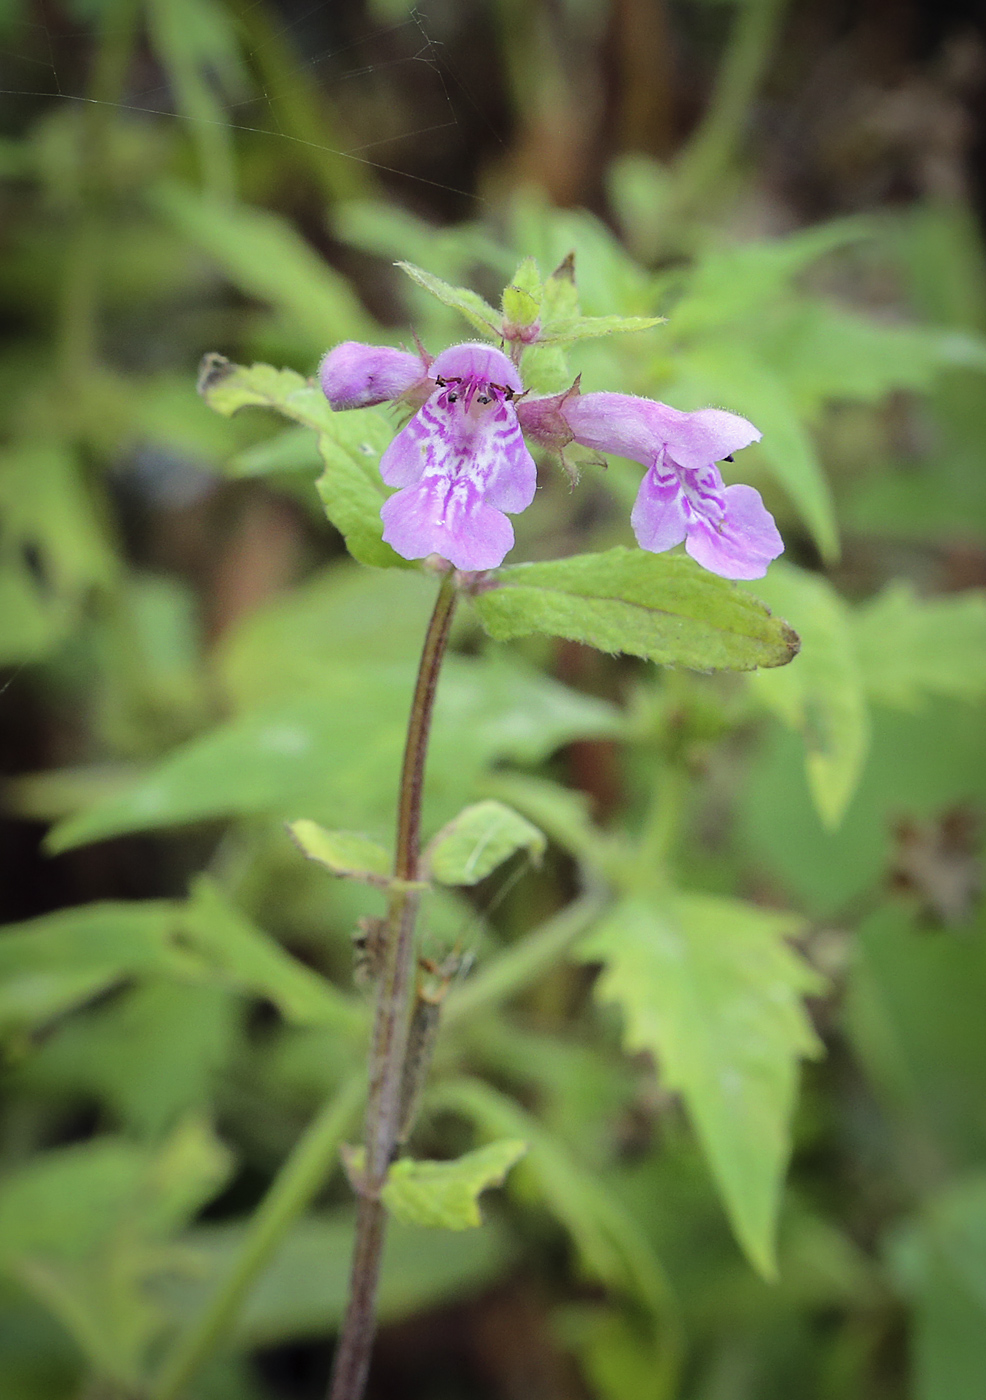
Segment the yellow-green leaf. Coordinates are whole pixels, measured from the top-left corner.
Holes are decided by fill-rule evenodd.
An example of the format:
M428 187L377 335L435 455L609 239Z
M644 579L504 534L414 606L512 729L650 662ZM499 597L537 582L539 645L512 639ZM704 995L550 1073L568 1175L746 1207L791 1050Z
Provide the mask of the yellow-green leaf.
M482 1224L478 1198L483 1190L502 1184L508 1171L527 1152L527 1143L521 1140L507 1139L491 1143L452 1161L418 1161L408 1158L400 1159L391 1166L382 1193L384 1203L391 1214L403 1223L457 1230L477 1227Z
M373 885L384 886L388 883L391 861L385 849L370 839L357 833L329 831L309 819L302 819L288 824L288 829L294 841L308 858L322 865L337 877L346 878Z
M643 896L625 897L577 950L581 959L605 964L594 990L600 1000L618 1005L623 1015L625 1046L632 1053L647 1050L655 1057L665 1086L682 1093L739 1240L755 1266L767 1277L775 1273L775 1229L782 1182L790 1150L790 1120L795 1100L798 1057L818 1054L820 1047L800 999L803 994L820 990L823 981L786 943L799 918L734 900L704 895L678 895L663 902Z
M546 839L540 830L512 808L497 800L485 800L465 808L434 837L427 850L426 861L434 878L446 885L475 885L517 851L525 848L536 863L546 849Z

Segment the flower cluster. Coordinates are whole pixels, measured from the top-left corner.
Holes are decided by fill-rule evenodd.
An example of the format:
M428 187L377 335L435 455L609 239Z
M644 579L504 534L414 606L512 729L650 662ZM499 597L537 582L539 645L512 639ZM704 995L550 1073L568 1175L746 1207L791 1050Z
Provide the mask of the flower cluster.
M385 483L400 488L382 506L385 540L406 559L438 554L459 569L473 571L497 567L514 544L513 529L507 517L529 507L536 489L536 468L524 439L559 450L571 442L632 459L646 468L630 520L643 549L658 553L684 542L687 552L704 568L731 579L759 579L784 545L757 491L746 485L725 486L716 463L762 436L744 417L713 408L686 413L655 401L614 393L580 393L576 387L561 395L527 398L517 368L503 352L486 344L468 343L448 348L437 357L347 342L327 354L320 371L323 390L335 410L400 400L417 410L384 453L379 466Z

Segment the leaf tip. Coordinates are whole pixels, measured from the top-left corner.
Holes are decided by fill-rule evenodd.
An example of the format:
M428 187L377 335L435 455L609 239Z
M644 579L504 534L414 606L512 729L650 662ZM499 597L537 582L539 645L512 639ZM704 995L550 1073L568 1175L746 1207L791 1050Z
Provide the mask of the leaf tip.
M216 352L207 352L201 360L197 379L197 391L204 398L234 372L236 367L228 358Z

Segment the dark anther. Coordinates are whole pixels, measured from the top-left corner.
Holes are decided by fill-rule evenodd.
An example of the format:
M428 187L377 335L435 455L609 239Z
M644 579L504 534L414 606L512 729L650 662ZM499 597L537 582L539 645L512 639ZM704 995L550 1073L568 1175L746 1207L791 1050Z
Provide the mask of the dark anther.
M491 398L487 395L481 394L477 396L478 400L481 404L487 404L491 402Z
M458 394L454 392L448 392L447 399L448 403L453 404L457 402Z
M446 380L440 376L436 376L436 384L440 387L446 387Z

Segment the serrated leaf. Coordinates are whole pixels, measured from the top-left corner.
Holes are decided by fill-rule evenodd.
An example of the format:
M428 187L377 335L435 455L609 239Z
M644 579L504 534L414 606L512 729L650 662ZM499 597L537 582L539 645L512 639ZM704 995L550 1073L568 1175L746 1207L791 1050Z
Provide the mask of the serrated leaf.
M755 585L768 604L793 620L803 641L798 664L784 673L754 676L752 683L762 701L803 736L808 780L815 805L825 825L837 827L858 785L869 748L870 722L861 672L854 643L849 610L826 579L783 564L774 564L766 578Z
M806 410L813 411L829 399L874 403L892 390L928 390L940 368L966 356L971 367L980 367L982 345L973 337L953 337L934 328L885 323L819 300L800 299L780 315L762 325L758 339L761 352Z
M739 1240L755 1266L768 1278L775 1273L775 1227L783 1177L790 1150L790 1120L795 1101L798 1058L819 1053L820 1047L799 998L820 989L823 981L784 942L797 926L798 918L740 902L704 895L677 895L664 902L642 896L625 897L578 948L579 958L605 964L594 989L598 1000L618 1005L623 1015L625 1044L629 1052L649 1051L657 1060L664 1083L683 1095Z
M264 362L242 367L216 353L208 353L202 360L199 372L198 390L209 406L224 416L229 417L243 407L253 406L271 409L296 422L317 431L328 431L333 417L333 412L320 388L304 376L291 369L278 369Z
M528 1149L526 1142L518 1140L501 1140L472 1151L453 1161L419 1161L402 1157L390 1167L381 1195L389 1212L402 1223L426 1227L459 1230L478 1227L482 1224L478 1198L484 1190L502 1183L511 1167L524 1156Z
M312 821L302 819L288 824L290 834L305 856L327 868L333 875L383 887L388 884L391 861L386 849L358 833L329 831Z
M150 1294L149 1283L174 1269L179 1257L165 1241L226 1181L232 1164L230 1155L205 1123L193 1117L184 1120L154 1154L115 1138L97 1138L82 1144L41 1154L20 1170L8 1174L0 1187L0 1268L27 1288L58 1318L103 1375L138 1386L147 1348L164 1328L164 1314Z
M546 838L532 823L511 808L497 800L486 800L466 808L437 834L428 845L426 856L427 866L436 880L447 885L475 885L517 851L525 849L536 864L546 849Z
M498 339L502 337L502 317L481 297L470 289L453 287L439 278L408 262L398 261L395 265L403 271L416 283L434 296L442 303L459 311L468 322L482 333Z
M851 628L863 682L870 699L900 708L916 709L928 695L945 695L972 700L986 694L986 592L975 590L942 598L920 599L908 583L894 583L852 615Z
M602 554L577 556L545 563L510 566L495 573L493 587L476 595L473 602L486 630L499 641L540 632L561 636L611 652L624 652L662 663L709 670L784 666L797 652L799 641L789 626L732 583L707 572L688 558L617 547Z

